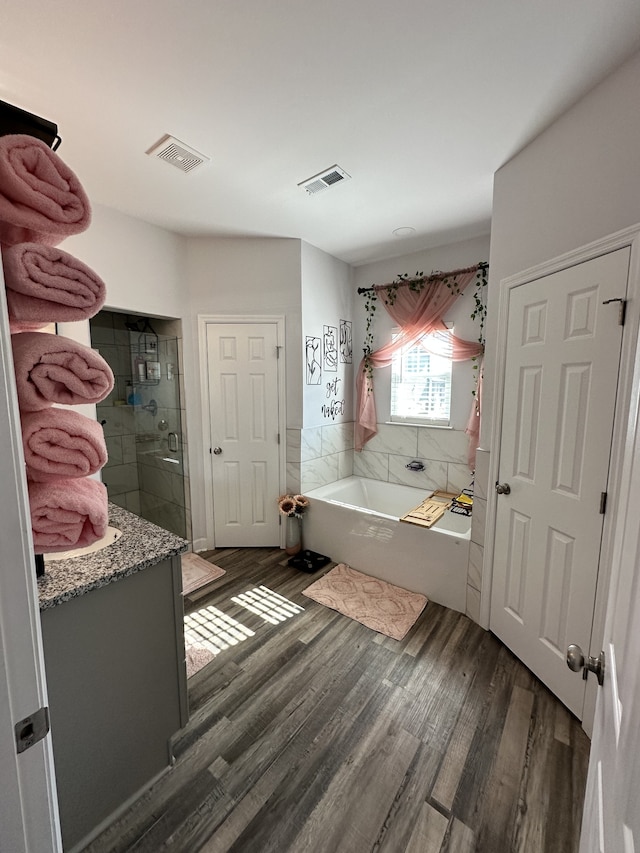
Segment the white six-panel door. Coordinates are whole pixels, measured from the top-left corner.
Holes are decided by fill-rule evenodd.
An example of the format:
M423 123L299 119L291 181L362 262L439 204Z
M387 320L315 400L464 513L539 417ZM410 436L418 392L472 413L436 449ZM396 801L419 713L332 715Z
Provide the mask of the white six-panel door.
M584 853L633 853L640 850L640 812L638 808L640 785L640 529L638 523L638 508L640 497L640 410L631 418L621 493L620 510L617 516L611 580L603 644L604 658L604 679L598 693L584 809L580 851Z
M602 303L625 296L629 262L628 247L510 289L499 470L499 483L508 485L511 493L499 495L497 502L490 628L579 718L583 715L584 683L566 668L566 648L574 642L589 650L602 533L601 494L606 493L622 333L618 302Z
M51 738L50 734L18 755L16 747L15 724L48 705L27 490L18 406L12 358L2 264L0 258L0 430L4 451L0 458L0 482L2 486L2 512L0 516L0 540L2 548L2 564L0 568L0 762L2 778L2 792L0 796L0 851L15 853L55 853L62 850Z
M279 448L278 348L277 325L273 323L208 323L207 331L208 380L215 547L256 546L277 546L279 542L279 518L277 506L279 483Z

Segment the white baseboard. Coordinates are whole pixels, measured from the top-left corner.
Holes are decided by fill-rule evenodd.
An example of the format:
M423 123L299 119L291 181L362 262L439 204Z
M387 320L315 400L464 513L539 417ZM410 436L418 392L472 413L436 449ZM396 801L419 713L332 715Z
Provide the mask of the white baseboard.
M198 539L192 541L192 549L194 553L196 553L207 550L211 550L212 546L209 545L206 538L202 537Z

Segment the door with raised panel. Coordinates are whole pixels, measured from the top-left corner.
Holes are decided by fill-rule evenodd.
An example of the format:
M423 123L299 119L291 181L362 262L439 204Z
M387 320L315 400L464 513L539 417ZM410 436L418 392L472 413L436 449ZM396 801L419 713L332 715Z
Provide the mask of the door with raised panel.
M620 492L620 509L616 522L611 577L603 643L604 677L598 695L589 763L582 827L580 853L631 853L640 849L640 813L638 809L638 793L640 789L640 640L640 530L637 519L640 494L640 413L636 407L635 417L629 419L626 458Z
M207 345L211 455L215 546L220 547L278 546L279 542L279 517L277 509L279 478L278 346L277 327L276 323L215 323L207 325Z
M550 275L510 288L509 301L490 624L491 629L579 718L583 717L584 683L568 670L565 660L567 646L573 642L589 650L603 525L601 495L606 494L622 333L619 315L620 299L625 298L630 249L624 248Z

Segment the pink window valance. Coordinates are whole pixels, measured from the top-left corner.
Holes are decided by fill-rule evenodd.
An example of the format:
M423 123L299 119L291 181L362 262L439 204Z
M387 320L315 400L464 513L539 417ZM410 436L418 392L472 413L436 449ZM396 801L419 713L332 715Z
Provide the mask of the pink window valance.
M483 264L447 273L438 273L416 283L416 279L398 282L388 285L374 286L375 293L380 295L385 309L402 331L391 342L365 355L359 366L356 381L357 403L355 434L355 449L360 452L366 443L377 433L377 422L373 380L373 369L390 366L395 353L404 348L413 346L426 334L438 332L442 342L450 349L452 360L459 361L481 358L484 349L481 343L463 340L454 335L444 324L445 314L473 279ZM482 366L480 365L478 383L466 431L470 439L470 445L468 462L471 469L475 469L475 451L479 437L481 402L481 378ZM422 346L435 354L441 354L442 348L436 340L434 348L423 341Z

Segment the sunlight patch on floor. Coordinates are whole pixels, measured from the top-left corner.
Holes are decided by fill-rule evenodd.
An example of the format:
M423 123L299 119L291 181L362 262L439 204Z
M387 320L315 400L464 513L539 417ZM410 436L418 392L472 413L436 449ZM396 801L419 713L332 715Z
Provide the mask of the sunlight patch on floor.
M196 646L207 649L215 655L221 651L237 644L250 637L254 636L255 632L213 606L209 605L184 616L185 639L189 645Z
M265 621L271 624L278 624L304 611L302 607L264 586L259 586L231 598L232 601L259 616Z

